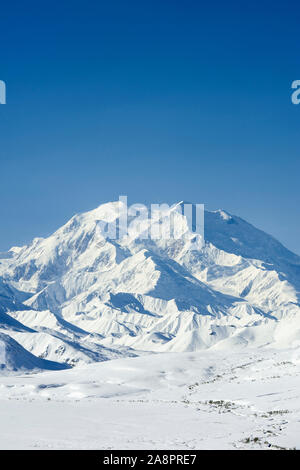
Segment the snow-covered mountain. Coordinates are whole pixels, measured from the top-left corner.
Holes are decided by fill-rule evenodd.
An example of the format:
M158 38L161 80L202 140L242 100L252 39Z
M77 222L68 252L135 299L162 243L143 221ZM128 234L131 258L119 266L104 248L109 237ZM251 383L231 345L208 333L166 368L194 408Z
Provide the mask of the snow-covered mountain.
M44 370L60 370L68 368L68 366L63 364L42 359L37 357L29 352L8 335L0 333L0 372L9 373L19 372L30 372Z
M130 217L132 232L120 239L110 239L105 236L104 227L118 219L125 209L119 201L101 205L95 210L75 216L47 239L35 238L29 246L13 248L8 252L0 254L0 332L7 334L23 348L33 355L43 359L73 365L156 352L192 351L211 348L215 349L266 346L279 347L300 343L300 257L289 251L273 238L240 218L223 211L205 212L205 245L199 235L192 232L182 239L151 239L144 236L148 222L135 215ZM184 216L179 203L163 214L157 222L162 228L172 220L182 223Z

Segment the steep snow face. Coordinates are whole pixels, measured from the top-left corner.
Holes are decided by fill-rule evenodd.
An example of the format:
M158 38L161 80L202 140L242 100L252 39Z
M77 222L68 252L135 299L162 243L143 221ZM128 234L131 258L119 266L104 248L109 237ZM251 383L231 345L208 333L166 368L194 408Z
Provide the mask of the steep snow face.
M193 351L199 349L274 344L281 344L300 340L300 334L284 329L284 336L277 335L282 321L297 322L299 318L300 258L282 246L278 241L239 218L224 211L205 212L205 245L199 235L189 231L184 238L146 238L150 222L141 214L129 213L130 233L118 240L107 237L107 228L124 214L126 208L119 202L103 204L93 211L75 216L66 224L46 239L37 238L28 246L12 249L0 257L0 312L7 317L0 317L0 328L11 329L11 335L27 349L37 356L70 364L103 360L125 355L140 354L144 351ZM187 226L179 203L156 219L156 229L163 233L167 233L171 218L175 225Z
M278 265L280 262L284 265L288 264L297 266L299 273L300 265L300 258L296 255L288 250L275 239L269 235L251 225L239 217L231 215L222 211L206 212L205 217L205 227L206 239L218 248L230 253L236 254L244 258L257 259L266 263Z

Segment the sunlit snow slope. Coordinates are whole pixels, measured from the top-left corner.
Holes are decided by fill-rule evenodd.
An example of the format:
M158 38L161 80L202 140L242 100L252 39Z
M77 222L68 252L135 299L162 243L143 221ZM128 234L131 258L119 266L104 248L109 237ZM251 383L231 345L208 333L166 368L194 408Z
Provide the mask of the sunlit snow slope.
M202 349L228 349L265 346L282 347L300 344L300 314L299 301L300 279L300 257L292 253L273 238L239 218L224 211L205 212L205 242L204 247L200 236L191 232L183 239L146 239L147 220L141 218L141 214L129 216L132 230L129 236L118 239L110 239L105 236L105 229L123 214L125 207L119 201L100 205L96 210L75 216L65 225L47 239L37 238L29 245L0 254L0 333L12 338L18 346L38 359L54 361L66 365L96 362L124 356L132 356L153 352L195 351ZM178 224L184 221L180 203L163 213L157 223L163 231L172 216ZM40 368L47 368L44 363L39 363Z

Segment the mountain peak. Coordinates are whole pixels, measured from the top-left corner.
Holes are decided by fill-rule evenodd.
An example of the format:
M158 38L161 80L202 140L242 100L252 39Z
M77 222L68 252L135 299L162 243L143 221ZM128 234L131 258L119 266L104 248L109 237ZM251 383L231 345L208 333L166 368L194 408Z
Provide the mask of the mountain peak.
M273 334L283 316L295 317L300 314L299 302L300 282L300 258L283 247L277 240L238 217L224 210L205 211L205 245L198 243L197 234L190 232L187 238L151 238L146 236L147 224L139 212L132 209L127 219L135 227L132 236L117 238L104 237L101 226L115 221L127 208L123 201L116 201L103 204L93 210L75 216L51 236L44 239L37 238L30 245L15 251L15 256L0 257L0 302L4 334L16 335L16 330L23 331L19 338L32 353L57 361L63 361L71 347L77 351L74 357L81 361L101 360L118 355L138 354L138 350L157 351L210 347L234 335L241 338L236 344L248 344L244 327L255 325L256 331L268 324L268 342L275 341ZM170 208L157 223L162 227L167 224L173 210L192 203L181 201ZM175 223L181 223L181 213L175 216ZM43 342L35 340L37 334L43 335ZM8 321L8 315L17 321Z

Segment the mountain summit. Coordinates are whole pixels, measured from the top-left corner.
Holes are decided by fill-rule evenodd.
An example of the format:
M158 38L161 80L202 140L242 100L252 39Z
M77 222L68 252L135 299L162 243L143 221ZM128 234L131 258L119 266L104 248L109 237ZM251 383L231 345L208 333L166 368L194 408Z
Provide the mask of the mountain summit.
M165 351L191 351L210 348L218 349L263 346L283 346L300 340L300 313L299 302L300 280L300 257L289 251L275 239L243 220L223 210L205 213L205 243L192 230L182 239L154 239L145 237L148 221L136 213L128 214L132 229L128 236L112 239L105 235L103 228L120 218L120 202L110 202L102 205L92 211L77 215L48 238L35 238L30 245L13 249L0 255L0 333L9 335L30 353L41 358L69 365L105 360L122 356ZM163 229L180 203L164 213L156 223ZM175 213L175 223L183 222L180 211Z

